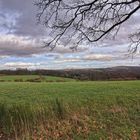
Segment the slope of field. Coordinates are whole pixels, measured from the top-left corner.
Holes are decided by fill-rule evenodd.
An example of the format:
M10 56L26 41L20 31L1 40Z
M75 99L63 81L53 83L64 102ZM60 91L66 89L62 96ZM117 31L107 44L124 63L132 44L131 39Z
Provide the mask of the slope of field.
M76 81L73 79L60 77L50 76L45 76L39 75L41 76L37 75L0 75L0 82L61 82Z
M51 139L55 139L59 140L68 139L74 139L78 140L87 139L92 140L107 139L111 139L115 140L120 139L137 139L140 135L140 81L102 82L83 82L72 81L68 82L43 82L39 83L19 82L0 82L0 127L1 135L0 140L8 139L12 140L13 139L21 140L28 139L44 139L42 140Z

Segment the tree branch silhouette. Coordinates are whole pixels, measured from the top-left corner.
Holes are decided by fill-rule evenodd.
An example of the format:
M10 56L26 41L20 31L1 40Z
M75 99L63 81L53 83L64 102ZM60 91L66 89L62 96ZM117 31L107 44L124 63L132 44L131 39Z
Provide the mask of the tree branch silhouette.
M120 28L120 26L128 20L135 13L140 9L140 0L39 0L34 4L39 7L39 11L37 15L37 21L44 24L46 28L50 30L51 40L48 40L45 44L45 46L51 46L52 49L57 46L57 45L65 42L65 45L70 44L74 42L75 47L79 45L80 43L85 42L96 42L107 37L108 35L112 34L115 36ZM137 43L136 48L140 45L138 44ZM132 35L130 38L131 38L132 41Z

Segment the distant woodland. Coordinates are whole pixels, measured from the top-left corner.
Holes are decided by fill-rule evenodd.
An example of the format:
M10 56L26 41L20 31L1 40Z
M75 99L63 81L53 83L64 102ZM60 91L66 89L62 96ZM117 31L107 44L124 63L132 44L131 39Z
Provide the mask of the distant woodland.
M8 70L1 70L0 72L0 76L5 75L44 75L64 77L68 78L72 78L80 80L93 80L91 81L98 80L139 80L140 78L140 67L111 67L113 68L109 68L93 69L73 69L55 70L30 70L26 69Z

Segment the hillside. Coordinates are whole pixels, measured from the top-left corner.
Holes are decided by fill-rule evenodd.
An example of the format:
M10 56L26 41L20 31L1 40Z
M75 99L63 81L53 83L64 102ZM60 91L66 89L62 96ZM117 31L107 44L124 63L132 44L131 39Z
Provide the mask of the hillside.
M129 66L121 66L117 67L107 68L89 69L73 69L55 70L35 70L31 71L27 70L18 70L14 71L8 70L2 70L1 69L0 74L17 75L27 74L30 75L39 75L37 74L44 75L59 76L64 77L77 79L82 80L139 80L140 78L140 68L139 66L135 67Z
M57 75L61 75L61 76L74 78L82 80L136 80L140 79L140 67L127 67L123 66L121 67L104 68L100 69L83 69L69 70L65 70L59 71L59 74Z

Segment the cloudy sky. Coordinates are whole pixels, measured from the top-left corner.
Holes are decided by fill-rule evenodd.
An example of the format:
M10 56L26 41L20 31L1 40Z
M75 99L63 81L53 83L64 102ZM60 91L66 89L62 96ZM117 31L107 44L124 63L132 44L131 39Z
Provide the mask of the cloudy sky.
M140 55L139 50L135 55L134 59L128 55L128 46L127 35L133 32L139 26L140 18L139 13L135 14L128 22L123 25L121 31L116 38L116 40L103 42L95 45L96 44L83 45L79 46L78 50L73 52L69 47L61 46L56 47L53 51L49 51L47 48L43 48L42 45L43 40L47 37L44 26L37 25L36 18L37 8L33 4L33 0L0 0L0 69L28 68L33 69L52 69L75 68L96 68L118 66L127 65L136 66L140 66Z

